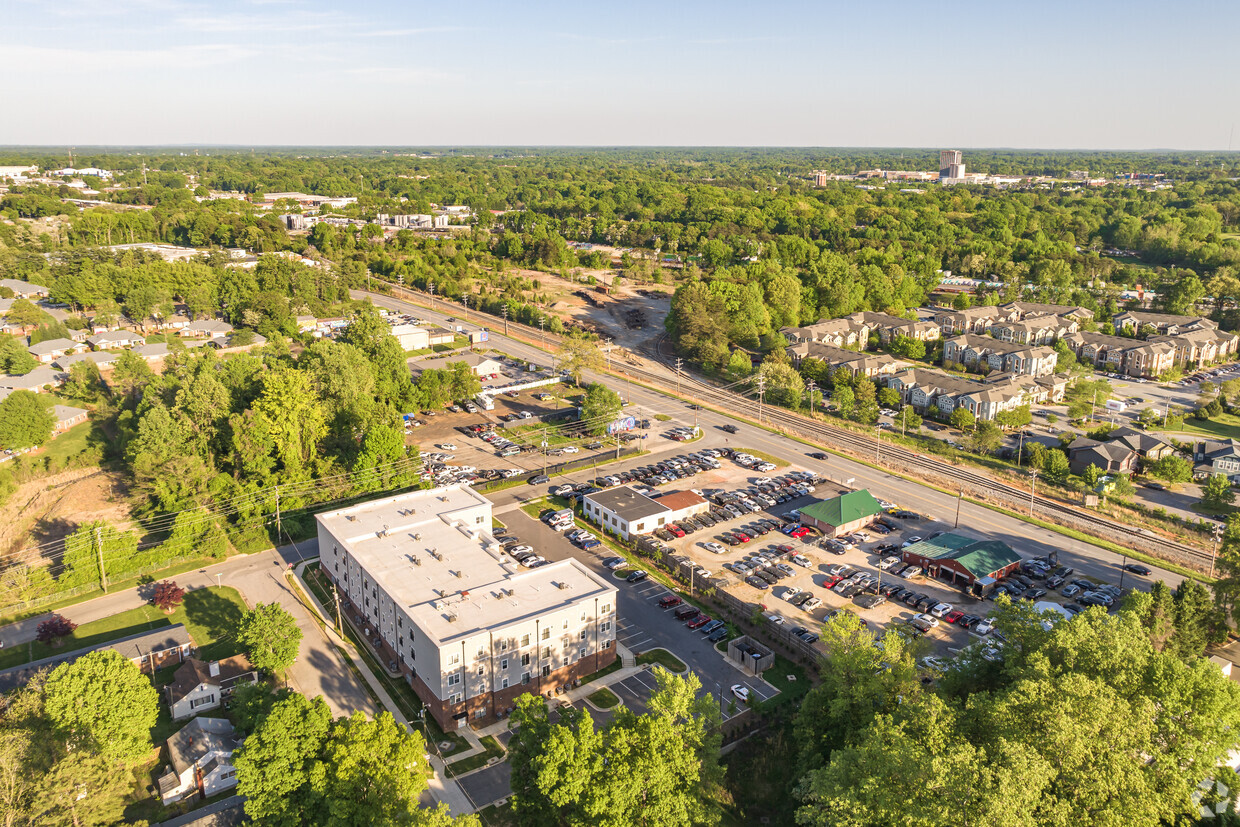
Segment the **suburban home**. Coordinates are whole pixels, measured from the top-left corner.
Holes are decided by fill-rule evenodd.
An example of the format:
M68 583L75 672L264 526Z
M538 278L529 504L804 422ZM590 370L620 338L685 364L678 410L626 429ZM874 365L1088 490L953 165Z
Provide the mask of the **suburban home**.
M1193 457L1195 465L1194 476L1200 479L1219 474L1226 476L1234 484L1240 483L1240 441L1233 439L1211 440L1199 442L1194 445Z
M133 352L148 362L165 358L170 352L169 346L164 343L152 343L135 348Z
M238 685L257 682L258 674L245 656L239 655L217 661L207 662L190 657L176 670L173 682L165 687L166 698L174 721L222 706L224 701Z
M214 319L201 319L193 322L178 331L180 336L190 338L221 338L233 332L233 326L225 321Z
M22 666L0 671L0 693L4 693L27 683L34 674L45 668L53 669L62 663L71 662L93 651L114 650L133 662L146 674L153 674L156 669L183 662L193 651L193 642L183 624L176 624L147 632L143 632L103 644L54 655Z
M9 278L0 279L0 286L8 289L12 291L15 298L24 298L26 299L48 297L49 293L49 289L40 285L32 284L21 280Z
M87 421L88 411L84 409L61 405L53 405L53 411L56 421L54 428L54 433L62 433L77 425Z
M1021 557L1008 545L999 541L985 541L949 531L932 539L920 541L903 550L902 556L905 563L917 565L926 571L929 576L962 588L975 597L984 597L999 580L1015 571L1021 562Z
M1068 448L1070 469L1073 474L1083 474L1090 465L1096 466L1101 472L1109 473L1131 474L1135 470L1138 458L1137 453L1127 446L1118 442L1101 442L1079 436Z
M862 489L812 503L799 509L799 520L804 525L819 529L828 537L838 537L851 533L868 525L877 515L882 513L883 508L868 490Z
M504 366L494 359L472 352L467 352L445 357L417 361L412 369L417 373L430 369L443 370L449 368L453 363L462 362L469 366L472 372L479 377L483 377L500 373Z
M1135 452L1144 462L1154 462L1174 453L1176 449L1171 444L1147 432L1127 427L1121 427L1111 431L1107 437L1109 442L1122 444Z
M1123 330L1134 336L1146 328L1152 328L1156 334L1173 336L1194 330L1209 329L1217 329L1218 324L1206 317L1165 314L1133 311L1127 311L1114 315L1113 324L1116 330Z
M233 753L240 744L235 738L234 728L228 720L221 718L194 718L166 741L170 765L158 779L158 786L162 803L167 805L199 794L206 798L235 787L237 783L236 771L231 762Z
M997 339L1007 342L1012 342L1029 345L1047 345L1079 329L1079 322L1071 318L1056 316L1034 316L1016 321L994 323L989 330L990 334Z
M91 362L100 368L111 367L120 359L117 354L105 351L95 351L69 354L61 357L52 363L53 367L67 373L73 365L82 362Z
M64 338L56 338L31 345L27 348L28 352L40 362L46 364L50 364L67 353L80 347L80 343Z
M58 387L68 378L67 374L47 366L41 366L24 375L0 375L0 388L7 388L13 390L27 390L37 393L42 392L45 387Z
M1059 355L1050 347L1000 341L991 337L969 333L944 341L943 362L955 362L971 367L986 366L989 370L1036 376L1053 375Z
M159 320L155 326L160 330L168 330L179 331L189 327L193 322L189 317L183 313L177 313L167 318Z
M130 348L147 344L145 337L135 332L127 330L114 330L97 333L85 340L93 349L100 350L112 348Z
M850 350L819 342L802 342L786 348L786 353L794 366L799 365L804 358L816 358L825 362L830 373L842 369L854 376L860 375L870 378L882 374L893 374L897 367L897 361L891 355L883 353L871 354Z
M583 517L626 540L637 535L648 534L672 521L671 510L659 500L648 498L628 486L621 486L587 494L583 499Z

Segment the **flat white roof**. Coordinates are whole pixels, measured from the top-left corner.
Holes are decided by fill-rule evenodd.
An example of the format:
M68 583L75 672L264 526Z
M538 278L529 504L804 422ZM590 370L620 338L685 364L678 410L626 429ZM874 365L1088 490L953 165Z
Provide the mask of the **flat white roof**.
M441 644L492 629L503 628L591 598L616 592L616 588L572 558L532 569L523 568L503 551L491 532L491 502L467 486L457 485L416 491L315 516L321 525L332 534L369 575L426 633ZM480 513L485 517L481 525L473 521Z

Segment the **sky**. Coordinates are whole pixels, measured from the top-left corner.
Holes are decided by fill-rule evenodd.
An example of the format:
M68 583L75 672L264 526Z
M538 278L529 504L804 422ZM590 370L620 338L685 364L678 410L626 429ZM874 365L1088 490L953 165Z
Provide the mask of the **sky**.
M0 0L0 145L116 145L635 146L989 147L1119 149L1240 149L1240 65L1234 43L1240 11L1236 0L1046 0L1042 2L928 2L921 0L646 2L505 2L427 3L319 0Z

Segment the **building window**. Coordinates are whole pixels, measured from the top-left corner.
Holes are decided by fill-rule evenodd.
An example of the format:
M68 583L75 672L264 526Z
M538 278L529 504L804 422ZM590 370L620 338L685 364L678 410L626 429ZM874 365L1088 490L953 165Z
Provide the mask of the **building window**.
M549 676L551 669L550 664L542 665L541 672L541 676L545 677Z
M584 623L587 619L587 612L583 609L580 615L580 621Z
M601 632L605 634L610 632L612 626L611 621L604 621L601 627Z
M460 693L455 693L450 695L448 699L448 703L453 704L457 704L461 703L463 699L463 695Z
M608 639L603 641L600 648L605 649L609 648L612 644L611 640Z
M552 651L550 647L544 647L543 652L542 659L550 659L552 655Z
M416 658L416 654L415 650L411 647L409 656L411 660L417 659Z
M543 628L542 633L542 639L545 640L549 639L550 631L549 626Z
M460 660L460 655L454 653L449 656L449 664L452 665L459 664Z
M500 651L503 652L507 651L509 646L509 642L506 638L500 641Z
M485 670L483 666L479 666L477 670L477 675L481 678L484 674Z
M530 663L530 657L529 653L523 653L521 657L521 666L528 666Z
M587 648L583 647L579 649L578 659L584 659L587 654Z
M505 658L501 660L501 664L500 666L501 670L507 670L509 667L509 659Z
M505 689L509 687L509 679L505 676L501 681L501 689Z
M583 641L587 639L587 631L583 629L579 633L579 640Z
M485 657L486 653L485 648L480 647L477 654L476 659L481 659Z
M485 706L481 708L475 709L473 717L476 719L484 718L487 714ZM481 521L481 518L478 519Z
M452 674L447 677L447 685L452 686L461 684L461 675L458 673Z
M531 679L531 673L527 671L522 673L522 684L529 684Z
M478 515L475 520L476 524L481 524L484 522L484 518L482 515Z
M526 634L522 636L522 641L521 645L524 647L530 645L530 635Z
M563 629L567 629L569 625L569 621L566 617L563 621L562 627Z
M601 612L604 614L609 613L612 609L611 604L604 604L601 608Z
M215 695L212 694L201 698L191 699L189 708L194 709L215 703Z

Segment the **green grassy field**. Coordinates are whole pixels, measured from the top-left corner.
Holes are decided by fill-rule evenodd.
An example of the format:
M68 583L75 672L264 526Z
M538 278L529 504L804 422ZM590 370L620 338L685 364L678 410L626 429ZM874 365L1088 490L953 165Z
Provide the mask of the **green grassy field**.
M88 421L74 426L64 433L57 436L49 442L39 456L47 458L49 462L61 467L70 459L80 454L87 449L93 424Z
M1240 439L1240 416L1222 413L1209 420L1200 420L1190 417L1185 418L1182 430L1166 432L1171 434L1182 433L1194 434L1216 439L1228 439L1233 438Z
M10 668L61 653L103 644L110 641L180 623L184 624L199 650L199 657L205 660L216 660L236 654L241 651L232 635L246 607L239 593L231 587L211 587L187 592L181 606L170 615L149 604L81 625L58 647L35 642L0 651L0 668Z
M679 673L684 672L687 668L685 664L665 649L659 648L651 650L640 655L636 658L636 662L640 665L645 664L658 664L672 672Z
M615 694L605 687L603 687L587 696L592 704L602 709L609 709L619 704L620 700Z

